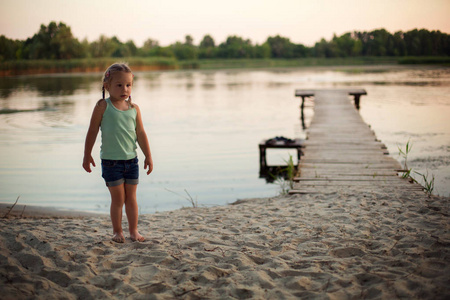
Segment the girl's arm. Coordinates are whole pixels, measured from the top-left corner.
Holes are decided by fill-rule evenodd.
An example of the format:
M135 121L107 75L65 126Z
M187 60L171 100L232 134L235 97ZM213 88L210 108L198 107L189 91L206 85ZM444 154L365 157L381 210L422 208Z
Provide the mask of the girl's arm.
M91 173L91 163L95 168L95 162L91 155L92 150L96 140L99 130L103 114L106 108L106 102L101 100L100 100L95 107L93 111L88 131L86 136L83 163L83 167L87 172Z
M148 166L147 176L148 175L152 172L153 168L153 163L149 144L148 140L143 124L141 114L139 107L135 104L134 105L135 107L137 112L136 123L136 128L137 140L140 147L144 155L145 155L144 168L146 170Z

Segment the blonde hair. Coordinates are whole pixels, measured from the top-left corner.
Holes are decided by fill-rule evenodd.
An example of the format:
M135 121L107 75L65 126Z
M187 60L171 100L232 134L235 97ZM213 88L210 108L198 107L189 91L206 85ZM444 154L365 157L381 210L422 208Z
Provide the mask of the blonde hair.
M121 72L131 73L134 77L130 68L126 63L115 63L110 66L107 69L104 73L102 79L102 100L106 99L105 98L105 83L110 83L114 74L114 73ZM134 106L132 102L131 95L130 95L128 100L131 107L135 107Z

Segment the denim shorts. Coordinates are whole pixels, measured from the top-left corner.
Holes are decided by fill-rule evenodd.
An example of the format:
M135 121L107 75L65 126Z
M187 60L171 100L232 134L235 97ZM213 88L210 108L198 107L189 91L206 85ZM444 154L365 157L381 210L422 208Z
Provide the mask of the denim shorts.
M108 187L112 187L120 185L124 183L133 185L137 185L139 181L139 174L138 157L128 160L108 160L102 159L102 175Z

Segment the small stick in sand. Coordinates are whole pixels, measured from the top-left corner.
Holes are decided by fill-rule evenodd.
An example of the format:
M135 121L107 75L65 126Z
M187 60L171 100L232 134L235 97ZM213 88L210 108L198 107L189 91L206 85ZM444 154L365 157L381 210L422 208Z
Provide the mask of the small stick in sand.
M218 249L219 250L222 252L222 256L225 257L225 252L222 248L218 247L216 247L212 249L208 249L204 248L204 251L211 252L213 252Z
M26 207L26 205L24 205L22 212L20 216L20 218L22 218Z
M187 290L183 292L180 294L174 294L178 297L180 297L185 295L191 292L196 291L202 288L200 287L196 288L190 290Z
M6 218L15 206L17 203L20 197L20 195L19 195L16 200L15 202L9 210L3 217L4 218Z

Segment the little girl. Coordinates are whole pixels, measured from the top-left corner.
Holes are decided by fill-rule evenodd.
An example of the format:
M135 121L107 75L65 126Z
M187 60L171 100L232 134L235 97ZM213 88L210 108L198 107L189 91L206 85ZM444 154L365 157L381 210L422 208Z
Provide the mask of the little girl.
M138 162L136 140L145 156L144 169L148 168L147 175L153 171L153 164L148 139L143 126L140 109L131 99L131 93L134 77L129 67L125 64L118 63L110 66L103 75L103 98L99 100L94 108L86 138L83 163L83 167L87 172L91 172L91 163L95 168L95 163L91 153L100 128L102 132L102 140L100 156L102 160L102 175L111 194L111 203L110 212L113 229L113 241L120 243L125 243L122 227L122 212L124 203L129 226L130 237L132 241L144 242L144 237L140 235L137 229L138 219L138 208L136 194L138 179ZM105 89L109 92L109 98L105 99Z

